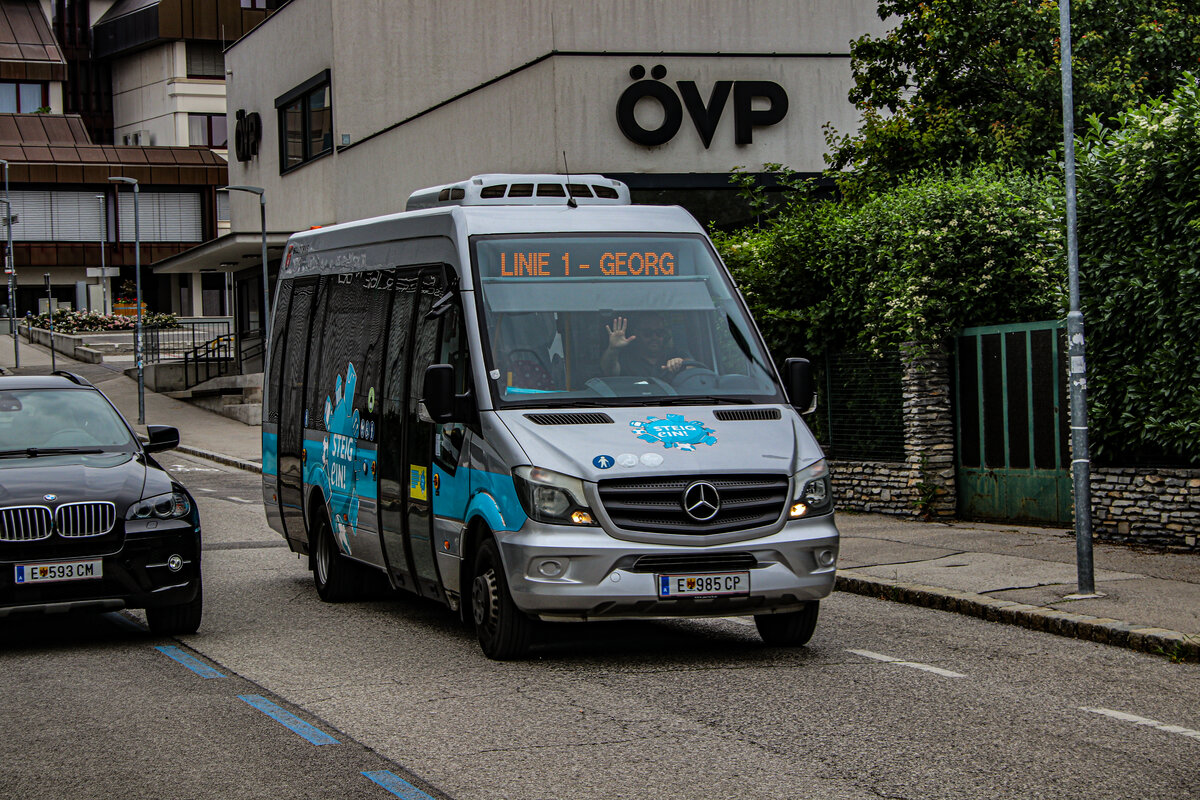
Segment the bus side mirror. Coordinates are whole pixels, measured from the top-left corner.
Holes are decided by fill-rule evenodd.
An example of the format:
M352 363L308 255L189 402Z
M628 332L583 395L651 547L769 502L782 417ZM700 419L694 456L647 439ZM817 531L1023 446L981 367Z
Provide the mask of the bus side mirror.
M456 402L454 367L449 364L434 364L427 367L424 376L422 399L425 409L432 422L442 424L453 422Z
M791 404L803 414L812 413L816 408L816 388L810 363L807 359L797 358L789 358L784 361L783 377L785 390Z

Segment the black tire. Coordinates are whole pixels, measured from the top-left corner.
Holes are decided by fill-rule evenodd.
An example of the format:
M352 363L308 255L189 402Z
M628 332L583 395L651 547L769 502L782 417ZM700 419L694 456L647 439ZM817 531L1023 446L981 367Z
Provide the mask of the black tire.
M146 613L147 623L150 630L154 635L169 636L195 633L198 629L202 618L203 602L203 592L202 579L197 577L197 593L193 600L180 604L147 608Z
M471 608L478 640L485 655L494 660L509 660L519 658L526 654L532 641L537 622L518 609L512 599L495 539L487 538L477 551L471 588Z
M802 646L809 642L815 630L819 611L819 601L809 601L803 610L779 614L755 615L755 624L764 643L770 646L791 647Z
M315 536L315 546L312 559L314 578L318 595L323 601L333 603L349 601L358 597L361 584L359 580L360 574L356 566L340 552L333 537L332 528L327 518L322 513L318 518Z

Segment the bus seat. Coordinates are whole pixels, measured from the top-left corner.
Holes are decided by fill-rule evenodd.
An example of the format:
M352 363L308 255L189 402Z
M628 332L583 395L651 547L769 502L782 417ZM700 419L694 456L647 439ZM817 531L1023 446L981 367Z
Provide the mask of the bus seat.
M554 315L550 313L524 313L507 315L500 321L498 333L499 360L504 370L511 375L512 385L527 389L552 390L557 388L553 375L553 369L549 348L557 333Z

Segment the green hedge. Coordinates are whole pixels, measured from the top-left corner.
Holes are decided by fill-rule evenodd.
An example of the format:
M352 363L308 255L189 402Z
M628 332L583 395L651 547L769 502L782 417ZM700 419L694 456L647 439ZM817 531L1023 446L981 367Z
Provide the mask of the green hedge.
M1103 460L1126 459L1157 461L1163 458L1200 465L1200 97L1194 76L1187 75L1171 99L1156 101L1118 116L1115 127L1106 128L1094 119L1080 149L1078 181L1081 291L1088 358L1090 427L1097 457Z
M966 326L1053 319L1065 315L1065 269L1060 221L1047 201L1052 185L1021 173L990 166L906 180L893 190L871 195L858 204L797 198L765 226L713 236L776 355L808 354L813 357L847 347L880 353L908 342L941 343Z

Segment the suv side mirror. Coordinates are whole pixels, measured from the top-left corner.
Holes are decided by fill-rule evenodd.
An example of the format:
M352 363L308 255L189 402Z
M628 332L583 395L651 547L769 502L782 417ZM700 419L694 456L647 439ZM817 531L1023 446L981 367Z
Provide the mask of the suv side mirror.
M816 388L810 363L807 359L799 358L789 358L784 361L783 377L785 390L791 404L803 414L812 413L816 408Z
M147 425L148 442L143 445L145 451L149 453L165 451L176 448L180 442L178 429L172 426L158 425Z

